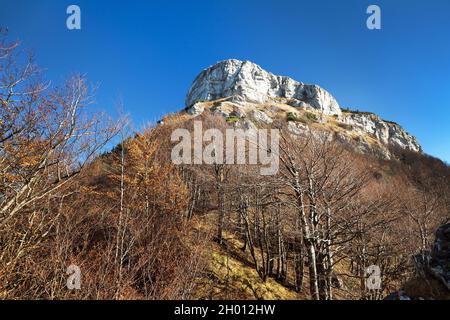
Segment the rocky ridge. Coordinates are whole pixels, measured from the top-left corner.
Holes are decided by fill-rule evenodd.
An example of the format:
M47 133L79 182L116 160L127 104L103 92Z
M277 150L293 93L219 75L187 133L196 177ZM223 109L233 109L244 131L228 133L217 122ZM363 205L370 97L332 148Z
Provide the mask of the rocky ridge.
M232 59L219 62L202 71L195 79L186 97L186 112L194 117L199 115L208 110L233 121L243 123L244 128L253 128L263 125L269 125L277 119L284 119L288 122L288 129L295 134L300 135L317 131L327 131L331 133L339 140L354 147L358 150L365 153L373 153L384 158L390 158L389 147L397 147L421 153L421 147L415 138L407 132L399 125L393 122L383 120L373 113L343 110L331 94L317 85L311 85L296 81L288 77L278 76L266 71L259 66L249 61L241 61Z
M260 104L279 99L285 99L287 104L296 107L300 107L305 103L329 115L340 114L341 110L337 102L333 96L325 90L316 85L307 85L284 76L278 76L266 71L259 66L249 61L241 61L233 59L220 62L202 71L194 81L188 93L186 100L186 106L189 107L199 101L209 101L224 98L231 98L230 100L237 103L245 103L247 102Z

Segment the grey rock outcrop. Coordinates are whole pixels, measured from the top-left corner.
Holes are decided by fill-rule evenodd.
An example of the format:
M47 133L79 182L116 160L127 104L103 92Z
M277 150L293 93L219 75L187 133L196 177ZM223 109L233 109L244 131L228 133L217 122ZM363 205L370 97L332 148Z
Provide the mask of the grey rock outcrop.
M432 274L444 284L450 292L450 223L442 226L437 230L435 243L431 253L430 270Z
M234 103L245 102L261 104L279 99L284 99L286 103L295 106L308 105L328 115L341 114L341 110L338 103L332 95L317 85L309 85L298 82L288 77L281 76L277 76L264 70L259 66L251 62L231 59L220 62L206 69L199 74L192 85L188 93L186 100L186 107L190 107L195 103L201 101L211 101L229 97Z
M421 147L414 136L411 135L397 124L383 120L375 114L367 113L353 113L349 114L345 113L340 118L341 122L351 126L352 130L362 134L365 133L371 135L385 145L389 145L400 148L417 152L421 152Z
M299 109L313 114L315 122L321 124L325 130L334 125L342 128L335 132L337 139L346 144L353 146L358 151L375 155L385 159L391 159L390 147L396 147L421 153L421 147L415 138L396 123L383 120L373 113L344 110L344 113L335 99L330 93L318 86L305 84L283 76L277 76L269 72L252 62L231 59L220 62L202 71L194 81L186 97L186 109L188 114L195 116L201 114L207 109L226 118L232 115L238 116L239 121L253 120L255 125L269 125L276 119L281 119L290 113L294 113ZM309 132L307 125L301 125L289 123L289 130L296 134L305 134Z
M187 108L187 112L191 115L197 116L203 113L204 111L204 107L201 103L197 103L193 105L188 109Z
M384 300L426 300L438 298L441 299L450 299L450 224L445 224L438 228L435 235L435 242L431 252L429 251L421 252L413 257L415 263L416 273L422 282L432 286L428 292L407 292L407 288L404 288L387 296ZM435 282L429 281L433 278Z
M310 130L308 127L308 126L298 123L293 122L289 122L287 127L290 133L291 132L293 134L298 135L300 136L309 134Z
M256 121L261 122L265 124L270 124L273 122L272 118L269 117L266 113L259 110L255 109L252 113L253 116Z

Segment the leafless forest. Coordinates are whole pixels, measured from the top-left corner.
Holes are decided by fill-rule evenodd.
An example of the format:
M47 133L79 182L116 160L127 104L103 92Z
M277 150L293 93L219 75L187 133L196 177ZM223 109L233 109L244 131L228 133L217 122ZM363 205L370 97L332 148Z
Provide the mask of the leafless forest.
M170 156L171 149L170 134L175 128L192 128L192 122L179 113L166 116L163 125L149 126L143 130L132 130L127 118L114 119L95 111L93 101L95 89L84 76L73 76L60 86L49 82L30 54L19 44L2 37L0 50L0 299L259 299L258 292L250 297L232 283L231 269L219 276L212 271L211 257L237 260L258 276L248 281L247 287L273 282L290 292L289 298L326 300L337 299L380 299L403 286L411 291L425 292L435 298L445 298L432 282L421 279L414 269L413 256L430 250L437 227L450 221L450 167L441 161L426 155L393 149L397 159L388 161L356 153L335 141L315 136L296 138L289 134L281 121L275 124L281 131L279 174L268 177L261 176L257 165L173 165ZM70 265L78 265L82 272L81 290L68 290L66 269ZM368 290L366 269L372 265L380 266L382 281L380 290ZM206 113L201 116L204 126L225 130L230 124L216 116Z

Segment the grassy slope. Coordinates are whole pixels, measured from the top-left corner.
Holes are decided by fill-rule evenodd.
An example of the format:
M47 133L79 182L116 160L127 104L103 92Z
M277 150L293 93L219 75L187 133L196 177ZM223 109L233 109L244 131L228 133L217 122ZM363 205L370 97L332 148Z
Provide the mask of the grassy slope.
M212 241L208 245L210 246L208 267L206 276L199 281L198 299L231 299L266 300L280 300L287 299L291 300L302 299L308 299L304 294L299 294L277 282L274 278L269 278L264 284L245 253L239 249L240 242L232 237L226 237L225 244L221 246Z
M224 244L220 245L212 240L205 243L207 247L205 258L208 266L204 275L197 280L196 299L233 299L256 300L306 300L310 299L308 283L308 276L306 272L304 283L304 289L298 293L292 289L289 285L285 285L279 282L275 279L269 277L265 283L261 279L253 266L252 260L248 250L244 253L241 249L243 244L236 235L226 232L224 235ZM333 290L335 299L356 299L359 291L359 281L354 278L342 276L345 288ZM199 220L199 228L213 235L214 229L215 213L210 213L205 219ZM348 274L348 266L344 262L336 267L336 272L345 274ZM288 283L292 284L294 280L289 278Z

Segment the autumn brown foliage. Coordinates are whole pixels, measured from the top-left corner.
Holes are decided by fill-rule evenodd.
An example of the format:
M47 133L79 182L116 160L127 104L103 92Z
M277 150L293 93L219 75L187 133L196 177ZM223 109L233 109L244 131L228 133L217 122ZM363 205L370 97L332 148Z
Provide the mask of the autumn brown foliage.
M124 137L125 120L114 121L88 109L92 101L92 92L85 78L78 76L71 78L61 87L53 87L42 80L40 72L30 56L23 59L18 44L3 41L0 46L0 101L1 105L0 138L0 298L65 299L72 298L95 299L149 299L190 298L194 285L193 279L202 265L199 243L203 234L194 233L193 224L185 218L188 191L178 172L168 160L158 156L157 151L164 150L162 132L151 128L132 138ZM69 291L66 285L68 265L77 265L81 270L82 290ZM123 139L112 152L100 155L109 141L118 136Z
M175 166L170 159L172 145L170 135L175 128L193 129L192 119L183 113L168 115L163 124L131 134L125 117L115 121L92 109L94 87L82 76L73 76L61 86L51 86L30 57L22 52L18 43L10 43L4 38L0 42L0 299L188 299L196 297L198 279L213 278L208 272L209 243L213 240L229 255L232 241L242 244L241 253L262 283L273 277L284 286L313 299L331 300L337 298L360 299L379 299L400 286L414 274L412 256L429 250L434 232L438 226L450 220L450 170L447 164L428 156L403 150L392 150L395 159L387 161L356 153L325 135L313 134L300 137L290 134L285 120L275 122L281 131L280 173L269 177L259 175L259 165L200 164ZM205 127L223 130L240 125L206 111L199 118ZM81 271L81 290L67 289L67 267L77 265ZM368 266L380 267L382 278L380 289L372 290L366 286ZM413 280L408 286L424 292L430 289Z

